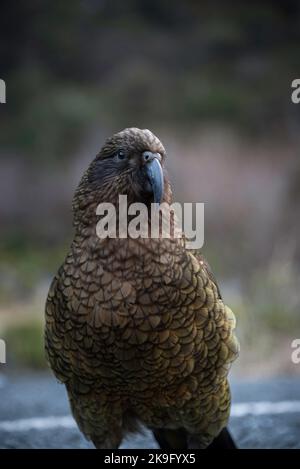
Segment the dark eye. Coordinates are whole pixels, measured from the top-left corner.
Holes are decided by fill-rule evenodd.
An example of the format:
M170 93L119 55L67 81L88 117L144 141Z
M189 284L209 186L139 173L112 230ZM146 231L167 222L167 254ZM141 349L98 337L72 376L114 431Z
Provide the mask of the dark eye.
M120 149L120 151L119 149L115 155L115 158L118 160L124 160L126 159L126 155L124 151Z

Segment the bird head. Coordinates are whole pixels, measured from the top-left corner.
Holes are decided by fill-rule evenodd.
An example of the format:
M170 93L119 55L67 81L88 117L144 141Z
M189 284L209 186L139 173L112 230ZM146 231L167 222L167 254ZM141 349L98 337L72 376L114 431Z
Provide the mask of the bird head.
M128 128L107 139L100 151L87 170L76 192L73 205L75 214L82 205L87 206L87 199L96 203L105 202L117 203L119 195L127 195L128 203L141 202L146 204L166 202L171 203L172 198L170 185L164 165L166 153L163 145L159 139L148 129Z
M114 190L121 194L126 195L133 201L161 203L164 195L164 169L165 151L164 147L160 141L152 132L147 129L143 130L136 128L128 128L114 135L107 140L89 169L89 183L96 188L105 188L106 194L110 194Z

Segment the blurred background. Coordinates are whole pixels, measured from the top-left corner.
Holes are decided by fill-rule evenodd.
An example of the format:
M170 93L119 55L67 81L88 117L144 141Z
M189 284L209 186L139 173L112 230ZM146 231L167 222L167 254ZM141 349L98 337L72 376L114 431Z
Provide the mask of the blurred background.
M226 301L237 315L241 355L232 370L238 378L300 373L300 366L291 362L291 341L300 336L300 218L299 214L300 192L300 106L291 103L291 81L300 77L300 8L297 0L236 2L161 0L119 0L51 1L21 0L17 2L1 2L0 53L0 77L7 82L7 103L0 105L0 205L1 234L0 257L0 337L7 342L7 364L0 367L3 373L23 369L42 369L46 367L43 348L43 310L50 281L63 260L72 237L71 199L83 171L99 150L105 138L114 132L130 126L149 128L160 137L167 149L169 170L177 200L183 202L205 202L205 243L203 251L212 266Z

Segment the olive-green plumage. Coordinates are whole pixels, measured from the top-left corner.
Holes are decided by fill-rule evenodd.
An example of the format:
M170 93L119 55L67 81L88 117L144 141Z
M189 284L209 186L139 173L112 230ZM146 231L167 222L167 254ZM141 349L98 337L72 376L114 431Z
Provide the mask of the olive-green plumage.
M215 280L205 259L200 255L185 248L184 239L143 238L133 239L99 239L96 232L96 207L101 202L116 202L119 194L127 194L128 202L141 201L151 203L153 195L141 175L142 162L141 155L145 150L161 155L161 163L164 168L165 151L160 141L149 131L132 128L115 135L108 140L83 177L75 195L73 204L75 233L69 253L51 285L46 306L46 326L45 335L47 356L56 377L66 385L73 414L82 432L99 448L117 448L128 431L138 431L140 422L153 430L159 441L161 435L172 448L206 448L227 424L230 410L230 394L227 377L230 365L238 354L238 344L234 335L235 319L230 309L223 303ZM172 202L170 183L164 170L164 187L162 201ZM121 158L117 156L120 149L125 156Z

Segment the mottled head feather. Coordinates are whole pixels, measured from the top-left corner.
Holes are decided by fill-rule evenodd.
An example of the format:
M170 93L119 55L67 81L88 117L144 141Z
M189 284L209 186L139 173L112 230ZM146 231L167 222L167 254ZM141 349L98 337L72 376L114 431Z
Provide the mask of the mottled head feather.
M114 152L120 148L131 151L142 152L148 150L156 153L157 152L164 156L165 156L165 149L162 143L157 136L154 135L150 130L146 129L141 129L133 127L131 128L127 128L115 134L108 138L99 153L98 157L105 157L110 155Z

